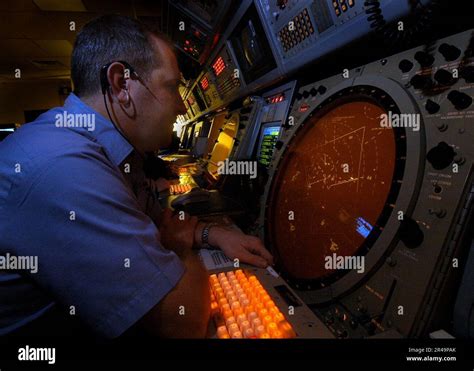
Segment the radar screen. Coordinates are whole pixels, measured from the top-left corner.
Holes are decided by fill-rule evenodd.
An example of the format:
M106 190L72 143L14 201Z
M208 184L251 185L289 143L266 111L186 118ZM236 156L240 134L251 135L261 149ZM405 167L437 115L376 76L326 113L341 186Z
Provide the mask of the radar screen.
M381 127L381 115L387 112L384 106L393 111L397 110L393 101L385 105L368 96L360 95L355 98L351 96L337 99L316 110L316 114L308 118L288 144L278 166L278 171L272 182L266 216L266 234L283 274L298 287L312 289L330 284L348 271L326 269L326 256L342 256L365 255L380 233L390 214L399 189L399 174L403 174L405 145L403 129ZM392 99L380 93L385 101ZM377 95L372 89L371 96Z

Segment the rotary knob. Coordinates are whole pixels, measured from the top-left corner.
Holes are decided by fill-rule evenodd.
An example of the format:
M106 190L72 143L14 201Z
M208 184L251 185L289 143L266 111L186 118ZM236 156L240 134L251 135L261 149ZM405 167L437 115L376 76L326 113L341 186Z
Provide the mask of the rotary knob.
M425 108L429 114L433 114L437 113L440 109L440 105L430 99L428 99L425 105Z
M399 68L403 73L407 73L408 72L413 68L414 64L410 61L406 59L403 59L399 64Z
M421 245L424 239L424 234L416 221L409 217L405 217L403 221L402 220L398 232L401 241L405 244L406 247L411 248L415 248Z
M423 90L428 89L432 87L433 83L431 79L428 75L422 75L416 74L418 75L414 75L411 79L410 82L413 87L418 90L423 89Z
M452 73L444 69L440 69L435 73L434 78L440 85L446 86L450 86L456 83L457 79L453 77Z
M428 67L432 65L434 61L434 57L430 54L426 52L422 51L418 51L415 55L414 57L417 62L419 63L421 67Z
M313 87L309 92L312 97L316 96L317 94L317 90Z
M321 95L325 94L327 90L328 89L324 86L322 85L318 87L318 93Z
M472 103L472 98L468 95L464 93L454 90L449 93L447 97L450 102L452 103L457 110L462 110L468 108Z
M426 158L428 162L432 165L434 169L439 170L443 169L447 167L451 164L455 157L456 153L452 147L445 142L440 142L439 144L428 151Z
M305 90L303 93L303 96L305 99L309 97L310 94L309 91Z
M461 73L462 78L463 78L469 83L474 83L474 66L467 66L462 68Z
M446 61L453 61L457 59L460 55L462 51L458 48L452 45L446 43L442 43L438 49L438 51L442 54Z

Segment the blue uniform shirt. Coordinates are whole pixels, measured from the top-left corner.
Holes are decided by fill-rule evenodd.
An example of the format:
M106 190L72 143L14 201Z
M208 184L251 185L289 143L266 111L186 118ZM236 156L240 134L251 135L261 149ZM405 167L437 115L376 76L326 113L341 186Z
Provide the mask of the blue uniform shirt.
M73 313L93 331L105 337L119 336L158 303L178 282L185 269L177 256L160 245L158 229L142 205L122 171L125 160L136 153L132 147L116 130L111 122L89 107L72 93L63 107L55 108L43 114L35 121L25 125L0 143L0 256L26 260L37 258L37 272L13 265L0 267L0 335L11 332L40 317L52 308L59 308L67 314Z

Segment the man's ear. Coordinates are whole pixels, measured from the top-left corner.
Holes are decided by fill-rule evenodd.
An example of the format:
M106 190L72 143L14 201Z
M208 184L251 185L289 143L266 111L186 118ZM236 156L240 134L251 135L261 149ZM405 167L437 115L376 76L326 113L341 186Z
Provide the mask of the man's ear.
M125 66L118 62L114 62L108 67L107 74L108 80L111 86L109 87L112 98L117 100L119 104L128 105L130 101L130 98L128 88L129 79L125 79Z

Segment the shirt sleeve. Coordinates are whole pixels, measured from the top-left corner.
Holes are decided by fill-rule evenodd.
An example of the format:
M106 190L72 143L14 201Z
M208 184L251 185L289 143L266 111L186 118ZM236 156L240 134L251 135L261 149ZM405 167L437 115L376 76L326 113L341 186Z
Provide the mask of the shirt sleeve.
M95 149L83 150L78 155L76 150L51 160L37 174L33 182L16 197L15 224L24 231L17 231L15 246L18 254L38 257L38 271L30 277L67 309L72 311L92 329L102 336L109 337L119 336L158 303L178 282L184 271L184 267L176 254L163 248L159 241L159 232L150 218L141 211L134 196L127 186L120 171Z

